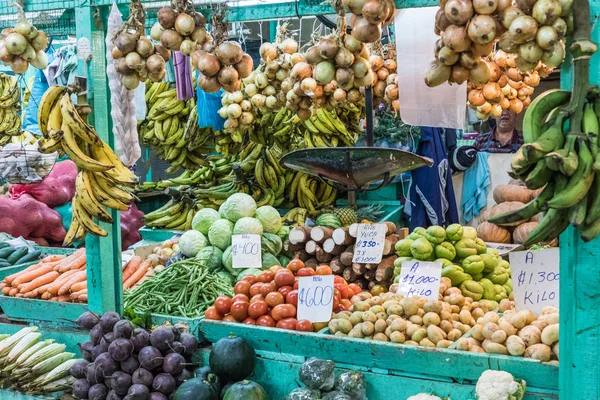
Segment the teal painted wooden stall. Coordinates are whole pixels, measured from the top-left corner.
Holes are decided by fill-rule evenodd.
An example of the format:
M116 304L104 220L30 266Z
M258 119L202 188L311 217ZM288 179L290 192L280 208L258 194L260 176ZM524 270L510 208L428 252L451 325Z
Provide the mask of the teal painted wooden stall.
M472 399L472 382L486 368L505 369L527 380L531 389L528 399L550 399L559 396L564 399L600 399L600 314L597 310L600 302L600 275L596 266L600 255L599 240L584 245L573 229L569 229L561 238L561 326L560 339L562 350L560 368L518 358L472 354L447 350L418 349L349 339L280 331L263 332L259 328L232 326L206 321L199 324L199 330L212 342L234 331L249 340L257 349L260 356L256 374L277 399L294 386L299 366L306 355L330 358L340 363L340 367L368 369L367 377L372 386L370 394L373 399L390 398L390 386L398 399L422 391L432 391L442 395L453 393L453 399ZM91 119L101 138L113 146L107 78L105 72L105 27L107 12L113 0L62 0L28 0L23 3L26 12L68 9L75 9L77 37L87 37L92 43L92 56L79 62L79 75L87 77L87 98L93 110ZM104 238L89 236L87 241L88 267L89 309L100 313L113 310L122 311L119 215L113 211L114 224L101 224L110 233ZM50 336L67 344L72 349L86 334L68 327L85 306L76 304L53 304L49 302L1 297L0 306L13 310L16 316L0 321L0 332L12 333L21 328L14 319L21 319L21 323L36 323ZM239 3L230 4L230 21L264 20L332 13L332 8L318 0L281 1L266 2L249 6ZM600 0L590 0L593 28L592 39L600 43ZM437 6L437 0L395 0L399 8ZM600 79L600 56L594 55L590 68L592 81L598 83ZM562 87L571 87L572 75L570 65L566 62L562 69ZM0 15L16 14L13 1L0 0ZM0 398L26 399L31 397L1 391ZM205 360L208 353L204 349L197 355ZM128 0L118 0L119 5L126 5ZM160 322L160 316L155 316L155 321Z

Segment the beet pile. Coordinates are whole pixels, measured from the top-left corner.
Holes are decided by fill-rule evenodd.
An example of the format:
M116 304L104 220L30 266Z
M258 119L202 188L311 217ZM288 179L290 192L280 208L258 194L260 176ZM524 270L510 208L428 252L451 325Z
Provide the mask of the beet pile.
M77 361L71 369L72 375L77 379L73 385L73 394L77 399L106 400L136 399L143 400L166 400L171 398L178 386L193 376L191 360L192 353L198 348L198 341L192 334L182 333L176 328L171 326L160 327L150 332L142 328L134 328L131 322L120 318L117 313L107 312L100 317L90 312L86 312L77 321L79 326L90 331L90 340L80 344L83 360Z

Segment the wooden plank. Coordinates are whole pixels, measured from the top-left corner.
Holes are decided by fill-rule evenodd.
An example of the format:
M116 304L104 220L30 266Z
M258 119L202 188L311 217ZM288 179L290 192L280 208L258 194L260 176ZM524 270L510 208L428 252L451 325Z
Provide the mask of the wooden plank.
M360 360L360 364L368 368L380 368L404 374L421 374L425 371L438 379L456 379L477 380L483 371L491 368L509 372L515 376L526 380L531 388L542 388L553 391L558 389L558 368L554 365L541 363L535 360L506 356L463 352L444 349L420 348L395 344L311 333L286 331L282 330L215 321L203 320L200 325L200 332L208 340L213 342L232 333L247 340L256 350L286 353L297 355L330 359L337 362L347 362L351 360Z
M450 380L442 381L435 379L435 377L422 374L418 376L405 376L390 374L386 371L370 370L364 372L367 384L367 397L372 400L387 399L404 399L419 393L435 394L443 398L462 399L474 399L474 384ZM277 399L283 399L291 390L303 386L300 382L298 376L303 360L283 360L270 358L272 353L259 351L254 372L250 379L254 380L263 386L270 398ZM554 400L558 399L557 395L543 390L528 390L524 400ZM195 358L203 365L208 365L209 349L203 348L195 354ZM346 371L359 369L354 365L337 363L336 376Z
M83 330L63 327L58 328L47 323L30 324L24 324L4 323L0 322L0 333L5 334L13 334L28 325L35 325L39 327L38 332L42 333L44 339L53 339L58 343L66 344L66 351L75 353L80 358L80 353L78 344L89 340L89 333ZM0 399L5 399L1 396L0 394Z
M59 302L44 300L17 298L5 296L0 296L0 307L9 319L15 321L46 321L53 322L58 326L73 326L77 318L89 308L86 304Z

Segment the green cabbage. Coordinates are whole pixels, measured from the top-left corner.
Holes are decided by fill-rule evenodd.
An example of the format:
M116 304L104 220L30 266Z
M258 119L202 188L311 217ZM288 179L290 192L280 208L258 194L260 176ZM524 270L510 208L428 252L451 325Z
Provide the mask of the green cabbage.
M244 277L245 276L251 274L257 277L260 273L264 272L260 269L254 268L249 268L247 269L239 269L238 272L239 272L237 276L236 281L237 282L241 281Z
M283 245L281 238L275 234L269 233L263 233L261 240L262 251L270 253L276 256L281 252Z
M261 206L256 211L256 218L260 221L264 228L264 232L271 233L277 233L282 226L282 222L281 217L278 211L274 207L270 206Z
M291 229L291 226L286 226L284 225L278 230L277 235L284 241L288 239L289 233Z
M195 258L200 260L204 262L204 264L208 269L212 271L218 269L222 267L222 259L223 251L216 247L212 246L208 246L201 249L197 254Z
M233 234L254 234L263 235L263 227L259 220L255 218L249 217L243 217L238 220L235 224L233 230Z
M237 193L232 195L220 206L219 211L221 217L229 220L235 222L244 217L252 217L255 215L257 206L252 196L244 193Z
M208 231L208 239L211 244L222 250L224 250L231 245L233 228L234 224L230 221L226 219L218 219L211 225Z
M279 265L279 261L276 256L273 255L269 253L263 252L262 257L262 267L263 269L267 269L275 265Z
M208 245L208 241L204 235L200 232L195 230L191 230L186 232L180 237L179 242L179 246L182 254L187 257L195 257L200 250L204 247Z
M236 282L235 283L235 279L226 269L222 268L217 271L216 270L216 274L228 283L233 287Z
M223 252L222 258L222 262L225 269L233 276L237 276L240 270L241 269L234 269L232 263L232 252L233 248L234 247L230 246Z
M205 235L207 235L210 227L215 221L221 218L219 212L213 209L209 208L203 208L197 212L193 218L191 226L193 230L199 231Z

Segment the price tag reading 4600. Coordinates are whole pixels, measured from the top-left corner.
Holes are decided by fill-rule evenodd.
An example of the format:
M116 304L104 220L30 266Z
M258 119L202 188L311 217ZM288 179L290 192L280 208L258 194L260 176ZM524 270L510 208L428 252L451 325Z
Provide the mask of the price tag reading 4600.
M240 235L232 235L232 264L233 268L262 268L261 241L261 236L256 234L244 234Z
M299 290L298 297L297 320L307 320L312 323L319 322L326 322L330 320L333 306L334 294L334 278L332 274L327 276L320 276L300 277L298 289Z
M369 263L376 264L380 262L382 258L385 242L386 226L383 224L359 224L358 228L353 260L354 263Z

